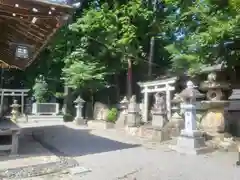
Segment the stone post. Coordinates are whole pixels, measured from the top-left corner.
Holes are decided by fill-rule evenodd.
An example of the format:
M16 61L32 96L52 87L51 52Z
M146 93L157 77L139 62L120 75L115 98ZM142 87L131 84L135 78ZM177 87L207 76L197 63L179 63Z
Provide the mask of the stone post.
M160 128L164 128L162 127L166 124L167 120L167 116L166 103L164 95L160 96L160 94L158 93L156 93L155 98L155 103L152 109L152 126L155 127Z
M128 115L127 111L129 100L128 102L126 95L120 103L120 114L118 119L115 124L115 127L120 128L121 128L125 127L127 120L127 113Z
M129 102L128 109L127 122L127 126L131 127L135 127L140 125L140 121L139 108L136 102L136 97L137 96L133 95L130 100Z
M77 125L82 125L86 124L82 115L82 111L83 105L85 102L79 95L78 98L73 102L76 103L76 107L75 105L76 111L76 115L75 120L74 120Z
M13 156L17 156L18 155L19 143L19 139L20 131L18 130L14 131L12 133L12 142L11 155Z
M184 101L185 103L180 107L184 110L185 120L185 128L181 131L181 135L178 137L176 146L172 146L174 147L172 148L181 153L190 154L198 154L206 152L208 149L205 144L205 140L201 131L197 130L196 121L196 108L195 104L196 98L201 97L202 95L198 90L194 89L195 87L191 81L187 81L187 88L183 90L180 94Z

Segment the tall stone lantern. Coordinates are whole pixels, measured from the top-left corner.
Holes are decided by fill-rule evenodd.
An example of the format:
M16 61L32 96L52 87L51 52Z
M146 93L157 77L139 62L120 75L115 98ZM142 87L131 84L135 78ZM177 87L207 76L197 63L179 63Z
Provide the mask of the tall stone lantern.
M181 108L184 112L185 126L177 140L177 144L171 148L181 153L192 154L199 154L204 152L208 149L205 144L205 140L204 139L203 134L201 131L197 130L196 115L196 104L195 106L196 99L203 97L204 95L199 92L199 91L195 89L196 86L194 85L192 81L187 81L187 87L178 95L183 99L184 103L184 104L181 105Z
M225 107L228 107L230 101L226 100L227 98L226 92L230 90L230 84L227 82L219 80L216 72L213 72L208 75L208 79L201 84L201 88L203 91L207 91L207 100L201 102L203 107L205 107L207 110L206 114L203 117L201 123L202 128L210 135L213 136L218 136L219 134L224 132L225 128L226 119L225 118Z
M83 106L85 102L79 95L76 100L73 102L77 105L75 106L76 110L76 115L75 120L74 120L77 125L81 125L86 124L86 123L82 115L82 112Z

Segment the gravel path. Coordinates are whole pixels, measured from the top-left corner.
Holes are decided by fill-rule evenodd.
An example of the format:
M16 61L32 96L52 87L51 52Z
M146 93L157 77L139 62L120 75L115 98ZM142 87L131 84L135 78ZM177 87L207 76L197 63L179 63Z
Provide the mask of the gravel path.
M216 152L209 154L197 156L191 155L181 155L169 149L168 145L174 143L174 141L163 144L152 143L143 139L128 136L121 131L111 130L102 130L74 129L75 127L72 126L65 129L56 129L58 128L45 129L46 139L49 143L60 149L65 153L73 156L78 161L79 165L91 169L92 172L71 176L72 179L91 180L115 180L119 179L128 180L206 180L237 180L240 176L240 169L235 166L237 155L236 153Z

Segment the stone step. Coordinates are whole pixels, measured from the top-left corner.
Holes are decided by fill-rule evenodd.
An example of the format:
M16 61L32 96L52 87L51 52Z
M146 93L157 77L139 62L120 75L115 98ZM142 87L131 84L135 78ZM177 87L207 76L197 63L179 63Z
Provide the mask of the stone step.
M28 122L43 121L63 121L63 116L61 115L30 115L28 116L23 116L18 119L18 122Z

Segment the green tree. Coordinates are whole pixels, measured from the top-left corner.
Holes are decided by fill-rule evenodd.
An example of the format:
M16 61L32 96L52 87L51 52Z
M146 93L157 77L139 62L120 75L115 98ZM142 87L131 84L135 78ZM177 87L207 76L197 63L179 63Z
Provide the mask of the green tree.
M107 76L126 70L129 62L134 64L139 63L140 59L146 56L143 50L143 43L144 38L148 38L144 34L145 32L141 28L145 26L144 30L146 30L146 26L150 23L152 12L145 7L140 0L132 0L124 4L116 3L113 7L112 3L100 2L97 6L94 4L84 11L82 17L78 18L77 21L69 26L70 29L76 37L79 37L71 53L64 58L65 66L63 73L63 79L68 83L75 88L79 87L83 88L87 86L88 88L92 81L94 85L96 81L105 85Z
M227 1L207 0L185 1L183 4L181 0L165 0L166 5L171 12L165 22L165 29L171 32L176 42L170 43L166 48L171 54L172 65L174 70L187 71L191 73L200 71L202 65L219 63L225 61L229 66L236 65L239 61L240 53L239 48L240 25L239 1L235 0Z

